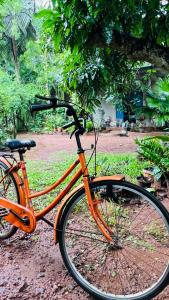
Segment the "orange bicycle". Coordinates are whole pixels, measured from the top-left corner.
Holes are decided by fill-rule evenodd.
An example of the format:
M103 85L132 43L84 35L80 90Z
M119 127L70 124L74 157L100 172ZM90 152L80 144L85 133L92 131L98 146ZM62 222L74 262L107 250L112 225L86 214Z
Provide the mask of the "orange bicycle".
M31 140L26 141L10 140L5 144L12 152L18 151L21 160L17 162L12 153L1 153L0 160L0 240L6 239L12 236L18 228L27 233L31 233L35 230L37 221L42 220L46 222L54 228L54 238L56 243L58 242L64 262L70 274L81 287L97 299L112 300L136 300L151 299L165 288L169 281L169 214L163 205L152 194L141 188L124 180L124 176L120 175L97 177L90 177L83 148L81 144L80 137L85 131L72 105L65 103L57 103L57 98L38 97L50 101L50 103L32 105L32 111L38 111L53 108L66 107L68 116L73 116L73 121L64 126L65 129L75 125L74 133L77 145L78 158L68 169L60 179L42 191L31 193L27 176L26 167L23 155L27 149L36 146L35 142ZM34 212L33 203L34 198L48 193L59 186L72 171L78 168L65 188L59 192L53 202L38 213ZM54 224L45 218L46 214L59 204L55 219ZM81 176L84 182L76 188L71 189Z

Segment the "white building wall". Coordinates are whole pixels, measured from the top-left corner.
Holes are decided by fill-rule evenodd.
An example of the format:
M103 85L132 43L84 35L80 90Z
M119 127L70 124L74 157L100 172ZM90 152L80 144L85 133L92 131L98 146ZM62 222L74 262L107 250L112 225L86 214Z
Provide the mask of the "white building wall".
M99 124L105 123L105 122L110 120L111 122L111 126L116 125L116 109L114 105L113 107L113 104L103 101L100 106L101 107L96 108L96 109L93 115L94 120L99 127L101 125Z

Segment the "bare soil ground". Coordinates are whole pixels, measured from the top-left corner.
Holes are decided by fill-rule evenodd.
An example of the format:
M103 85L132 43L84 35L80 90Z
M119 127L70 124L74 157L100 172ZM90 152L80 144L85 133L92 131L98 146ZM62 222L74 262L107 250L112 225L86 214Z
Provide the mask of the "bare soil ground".
M93 299L88 295L72 280L64 266L59 251L58 245L54 245L53 232L52 228L40 221L35 232L31 236L18 231L11 239L0 243L0 300L29 299L42 299L53 300L57 299L70 300L75 300L80 299L84 300ZM21 135L17 138L33 138L37 143L37 147L27 152L27 157L32 159L43 160L53 159L58 152L75 153L76 148L74 138L70 142L68 136L59 134L55 135L45 135L28 134ZM117 131L106 134L101 134L98 143L98 152L125 153L136 152L136 146L133 140L138 136L144 136L145 134L130 133L130 137L121 137L117 135ZM154 299L158 300L169 300L169 287L167 287L159 296ZM82 138L83 145L88 148L93 141L93 136L89 135Z
M37 146L31 149L31 151L27 151L27 157L33 159L40 159L44 160L53 159L58 152L72 154L76 154L76 143L74 137L70 140L69 135L65 134L50 134L52 135L46 134L36 134L30 133L32 134L24 134L18 135L18 138L23 139L32 139L36 141ZM120 130L118 131L112 131L108 133L100 133L97 145L97 151L102 153L106 152L111 153L133 153L137 150L137 146L134 141L137 137L141 138L148 135L159 135L159 132L147 133L140 133L130 132L128 137L124 136L124 137L119 136ZM87 134L81 137L82 144L84 148L89 148L94 142L94 136L91 134Z

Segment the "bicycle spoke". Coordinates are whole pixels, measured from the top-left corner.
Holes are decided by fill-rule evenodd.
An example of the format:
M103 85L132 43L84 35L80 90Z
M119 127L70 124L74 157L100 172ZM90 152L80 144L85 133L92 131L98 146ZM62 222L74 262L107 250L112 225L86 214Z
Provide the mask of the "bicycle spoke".
M103 240L92 237L80 234L76 234L76 236L80 237L84 237L85 238L94 240L107 244L107 241L105 240ZM71 235L75 235L74 232L70 232L67 230L64 232L71 234Z
M107 250L106 256L104 262L103 262L101 267L102 267L102 269L101 273L98 278L98 282L100 282L100 288L101 286L101 282L103 279L103 275L105 274L104 271L105 271L107 266L106 265L107 260L108 256L108 252ZM99 269L101 270L101 268Z
M129 257L129 253L133 258L135 256L132 254L131 253L128 249L124 248L124 250L127 254L128 251L128 255L125 256L126 259L131 261L132 265L133 264L137 266L135 267L139 269L147 275L148 275L149 278L151 278L151 274L150 274L141 267L140 267L139 263L136 263L134 259L133 261L130 256ZM134 255L136 256L138 260L142 260L143 261L140 254L140 256L138 256ZM151 268L153 267L149 264L147 262L146 265L151 266Z
M108 194L106 184L100 185L100 199L99 196L99 186L95 191L98 201L97 208L106 225L109 226L112 233L112 243L107 242L97 226L94 219L83 210L77 216L76 209L83 202L83 197L79 197L70 207L62 219L64 223L63 240L64 245L61 249L65 253L63 257L67 262L77 282L84 283L85 287L89 284L95 296L102 299L102 295L111 300L120 300L125 299L140 300L140 295L151 295L152 291L158 289L162 282L168 278L168 248L166 243L168 236L168 228L165 223L163 215L159 209L147 198L143 195L137 194L137 187L132 189L133 185L124 183L122 185L113 183L112 188L109 185L109 191L113 190L115 198L107 197ZM160 232L163 241L156 239L156 227L163 229ZM130 204L131 199L136 199L140 201L139 204ZM74 263L74 254L78 255L76 263ZM73 215L73 221L71 226L71 219ZM153 228L153 222L156 222ZM125 188L125 184L129 189Z
M119 263L121 264L121 269L123 272L125 279L126 277L127 284L129 288L128 290L131 291L132 289L132 288L130 284L130 279L129 281L126 273L123 269L124 268L122 264L123 263ZM127 263L127 261L128 260L124 259L123 264L124 262L126 266L126 263L128 268L129 266ZM119 253L123 255L122 251Z
M121 280L120 272L118 272L118 277L120 281L122 288L123 294L125 294L125 290L123 284L123 280ZM117 266L118 268L118 264L119 260L117 256L117 258ZM116 252L115 255L116 257L116 253L118 257L118 252ZM121 268L120 269L121 271Z

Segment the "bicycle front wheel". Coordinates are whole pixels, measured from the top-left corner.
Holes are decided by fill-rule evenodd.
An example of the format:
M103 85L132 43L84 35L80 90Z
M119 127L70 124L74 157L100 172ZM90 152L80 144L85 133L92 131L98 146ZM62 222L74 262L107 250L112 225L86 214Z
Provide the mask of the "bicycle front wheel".
M137 300L150 299L159 293L167 285L169 278L169 216L167 211L164 207L153 195L131 183L113 181L109 180L107 181L102 181L92 184L91 189L98 203L98 209L103 219L112 231L112 243L110 244L101 233L89 211L84 190L82 190L69 201L63 212L58 229L60 250L65 264L67 268L72 276L80 286L97 299L114 300Z
M16 203L20 203L19 193L17 185L15 180L12 174L6 174L6 170L9 168L4 163L0 161L0 197L6 198ZM8 239L9 238L16 233L16 232L18 228L14 226L8 222L2 217L0 217L0 240Z

